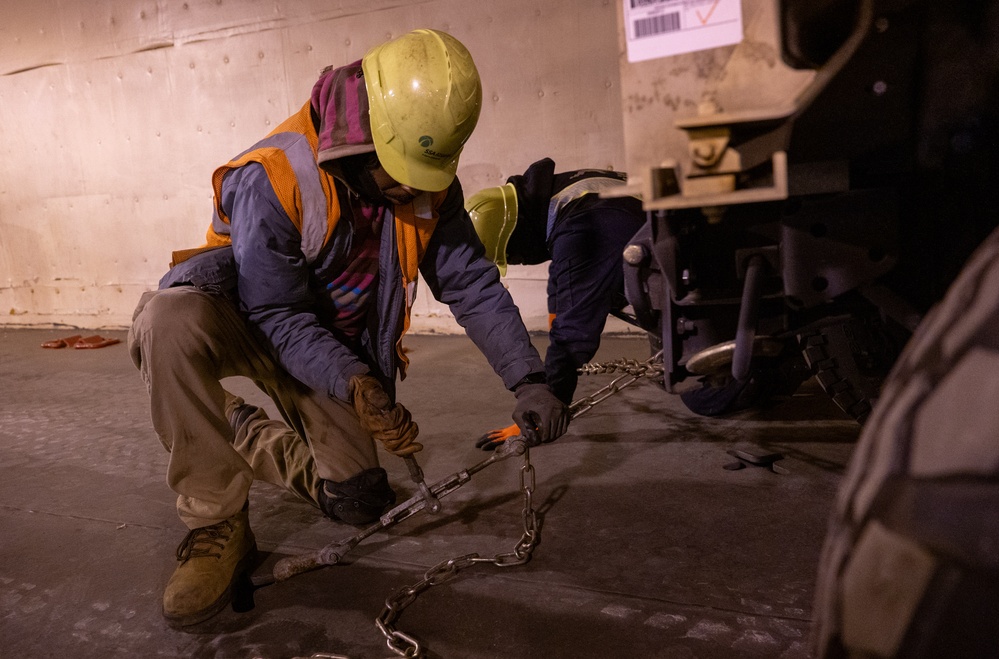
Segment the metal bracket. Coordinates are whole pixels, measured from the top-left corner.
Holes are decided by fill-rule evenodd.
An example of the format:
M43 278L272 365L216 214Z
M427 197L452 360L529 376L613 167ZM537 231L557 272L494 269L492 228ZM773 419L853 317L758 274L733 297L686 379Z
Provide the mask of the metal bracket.
M656 175L651 177L643 196L646 210L661 210L723 206L784 200L788 198L788 183L787 154L783 151L775 151L771 158L771 167L773 183L772 187L745 188L731 191L701 194L687 194L683 188L689 181L679 174L677 163L668 163L654 172Z

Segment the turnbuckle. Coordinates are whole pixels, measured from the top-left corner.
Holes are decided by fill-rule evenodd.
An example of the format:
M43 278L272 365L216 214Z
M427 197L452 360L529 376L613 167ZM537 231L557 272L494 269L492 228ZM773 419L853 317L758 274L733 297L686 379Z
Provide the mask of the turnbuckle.
M520 436L509 438L486 459L466 469L458 471L428 487L425 482L422 470L412 455L404 457L411 476L419 491L408 499L383 514L377 522L348 538L331 542L319 550L283 558L278 561L270 574L254 575L251 580L253 585L259 587L286 580L296 575L341 563L347 554L365 539L377 532L392 527L425 509L434 514L441 512L440 500L470 481L473 475L493 464L512 457L523 455L528 447L527 440Z
M426 503L430 513L435 514L439 513L441 509L441 505L439 501L427 487L422 469L416 460L414 455L410 454L403 457L404 458L412 480L417 486Z

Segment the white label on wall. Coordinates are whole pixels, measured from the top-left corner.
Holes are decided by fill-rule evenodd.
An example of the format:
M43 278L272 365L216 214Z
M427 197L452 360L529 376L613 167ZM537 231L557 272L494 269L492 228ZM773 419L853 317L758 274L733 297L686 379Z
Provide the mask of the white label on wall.
M628 62L635 62L739 43L743 36L741 0L623 0Z

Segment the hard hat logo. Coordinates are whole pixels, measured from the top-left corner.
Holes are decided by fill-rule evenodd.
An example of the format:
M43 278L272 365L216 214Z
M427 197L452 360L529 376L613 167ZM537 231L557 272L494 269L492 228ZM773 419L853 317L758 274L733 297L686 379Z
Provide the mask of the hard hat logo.
M428 159L439 160L449 158L454 154L447 154L438 152L428 148L423 151L423 155Z
M451 35L435 30L419 29L373 48L363 58L362 65L370 106L369 115L374 144L380 162L390 176L404 185L423 191L438 191L446 189L454 179L460 153L475 127L481 107L481 84L477 70L467 49Z

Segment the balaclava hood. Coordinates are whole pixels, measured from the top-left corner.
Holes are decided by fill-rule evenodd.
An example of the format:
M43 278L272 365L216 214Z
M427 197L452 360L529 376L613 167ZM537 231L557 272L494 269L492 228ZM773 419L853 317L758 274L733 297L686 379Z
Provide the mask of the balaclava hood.
M312 113L318 127L318 149L317 160L319 164L351 155L374 152L375 148L370 128L368 99L360 59L346 66L335 68L329 67L323 71L313 88L311 98Z

